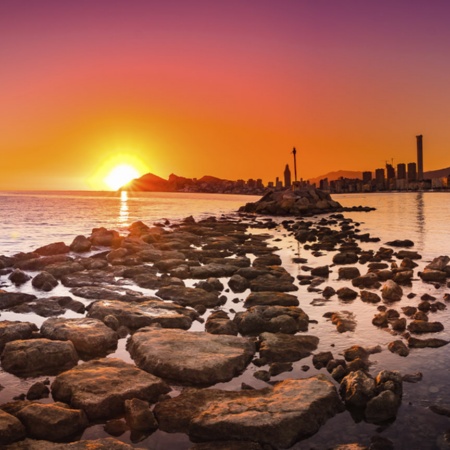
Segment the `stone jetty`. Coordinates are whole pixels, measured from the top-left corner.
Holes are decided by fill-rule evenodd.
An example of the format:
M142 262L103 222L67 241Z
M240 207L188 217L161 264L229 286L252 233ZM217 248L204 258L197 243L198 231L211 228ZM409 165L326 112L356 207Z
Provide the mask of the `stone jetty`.
M192 443L191 449L288 448L318 432L324 424L347 409L353 419L383 426L394 421L401 408L406 382L421 382L421 374L404 374L396 367L372 366L379 352L404 360L448 344L445 326L437 315L448 307L449 295L438 298L428 293L418 297L411 289L419 286L437 290L449 285L450 259L446 255L423 263L410 240L396 240L377 247L378 238L359 232L358 224L336 212L341 206L319 191L310 189L269 194L237 215L196 221L191 217L175 224L133 223L125 234L99 227L86 236L76 236L71 244L53 243L28 253L0 257L0 310L25 320L0 320L1 369L10 376L26 381L27 390L19 392L4 384L2 395L12 389L7 402L0 405L0 447L8 449L132 449L120 436L127 431L135 445L155 433L183 433ZM355 341L356 332L364 327L383 331L382 345L364 346ZM276 247L283 237L309 253L309 260L293 255L286 265L286 248ZM306 220L299 218L262 218L246 212L290 216L329 212L328 216ZM82 439L84 431L101 423L106 431L96 439ZM374 314L363 325L354 305Z

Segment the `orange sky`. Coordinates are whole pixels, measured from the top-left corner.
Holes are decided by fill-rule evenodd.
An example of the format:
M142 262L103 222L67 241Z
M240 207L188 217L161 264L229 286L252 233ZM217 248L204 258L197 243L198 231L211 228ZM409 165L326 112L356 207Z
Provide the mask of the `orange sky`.
M358 0L209 1L93 0L88 2L67 0L1 0L0 5L0 152L2 172L0 189L104 189L101 179L116 164L126 162L165 178L171 173L195 178L206 174L231 179L261 178L266 182L281 176L293 146L297 148L299 178L314 177L333 170L373 170L394 158L394 163L415 161L416 134L424 134L424 170L450 167L450 84L447 77L450 72L450 3L443 1L394 1L362 2Z

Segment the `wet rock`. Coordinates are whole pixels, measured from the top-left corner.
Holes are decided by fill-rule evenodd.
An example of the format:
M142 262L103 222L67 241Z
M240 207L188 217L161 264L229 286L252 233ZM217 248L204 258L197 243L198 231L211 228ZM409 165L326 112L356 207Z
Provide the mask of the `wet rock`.
M23 314L34 313L40 316L45 317L63 315L68 309L81 314L85 313L85 307L82 302L75 300L68 296L52 296L50 297L36 299L28 303L24 303L15 307L11 308L12 311Z
M113 285L116 283L114 274L101 269L93 269L91 270L87 270L80 272L74 272L66 274L61 276L61 280L62 284L66 287L89 287L107 285Z
M381 285L378 279L378 277L376 273L370 272L366 274L352 279L352 284L354 287L363 288L376 289L380 287Z
M399 355L400 356L405 357L409 355L409 350L407 346L400 340L396 340L388 344L388 348L391 352Z
M413 333L419 333L417 334L423 333L438 332L443 330L444 326L439 322L431 322L420 320L413 320L408 326L408 330Z
M113 418L123 413L125 400L136 398L153 403L162 394L169 392L170 388L160 379L134 366L116 358L104 358L90 361L75 367L57 376L51 386L52 394L55 400L65 402L76 408L84 410L90 420Z
M270 364L269 372L270 376L276 376L280 374L285 372L289 372L293 370L293 364L290 362L274 362Z
M426 266L427 269L442 271L446 271L445 270L448 265L450 261L450 257L448 256L441 256L434 258L433 261Z
M70 245L70 250L76 253L82 253L90 251L92 244L90 240L88 239L83 235L79 235L74 238L74 239Z
M417 307L407 306L401 308L404 314L409 317L414 315L417 311Z
M332 312L324 314L324 317L330 318L332 323L335 325L338 332L343 333L349 331L354 331L356 327L356 321L353 313L346 311L341 311L339 312Z
M358 358L363 360L368 358L372 354L380 353L383 349L379 346L369 347L362 347L358 345L354 345L344 350L344 357L346 361L352 361Z
M399 259L402 259L406 257L412 260L422 259L421 255L416 252L416 251L401 250L396 253L395 252L395 256Z
M229 380L245 369L255 353L255 344L246 338L224 335L213 335L202 332L187 332L180 330L157 329L148 327L139 330L130 337L127 344L127 349L138 367L148 372L166 379L174 380L183 384L208 385Z
M94 228L91 233L90 240L94 246L116 247L120 246L121 238L118 232L114 230L108 230L103 227L98 228Z
M302 335L288 335L281 333L270 333L266 332L259 335L259 350L261 357L270 362L293 362L304 358L310 355L312 351L316 350L320 339L314 336Z
M248 280L242 276L237 274L232 275L232 276L228 282L228 284L232 291L236 293L240 293L243 292L248 289L250 285Z
M435 405L435 404L430 406L430 410L435 413L439 415L444 415L442 416L450 417L450 408L442 405Z
M402 289L398 284L391 280L387 280L383 286L382 289L382 298L387 301L398 301L402 298L403 294L403 290Z
M408 337L408 346L411 348L427 348L425 347L436 348L441 347L446 345L450 342L442 339L432 338L424 339L420 339L412 337Z
M211 441L202 443L198 443L191 446L189 450L264 450L264 447L258 443L254 442L246 441Z
M388 327L389 323L387 314L385 313L387 312L379 312L381 313L376 314L372 320L372 324L379 327L384 328Z
M337 265L355 264L358 260L358 256L356 253L352 252L342 252L335 254L333 258L333 263Z
M395 331L402 332L406 329L406 319L404 318L398 318L400 319L395 319L391 321L391 325L393 330Z
M336 293L335 289L333 287L329 286L327 286L322 292L322 296L326 299L328 299L335 295Z
M0 409L0 445L3 446L24 439L26 435L25 428L21 422L14 416L5 412Z
M47 339L31 339L29 340L17 340L6 343L1 358L2 367L6 371L19 376L51 375L62 371L72 367L78 363L78 356L74 347L70 341L55 341Z
M258 370L253 373L253 377L261 381L267 382L270 381L270 375L269 371L265 370Z
M133 446L109 437L107 438L88 440L83 440L67 443L57 443L41 440L27 439L8 446L8 450L133 450Z
M112 436L120 436L125 433L128 429L128 427L125 421L120 419L107 420L103 428L106 433Z
M35 250L34 252L42 256L50 256L68 253L71 249L63 242L56 242L58 243L54 243L46 245Z
M48 265L59 263L70 262L74 259L66 255L62 254L63 255L57 255L41 257L36 257L29 259L19 260L14 264L14 268L18 268L22 270L26 270L37 271L45 270Z
M297 297L291 294L284 293L278 292L270 292L263 291L259 292L253 292L248 295L244 302L244 307L248 308L259 305L262 306L271 306L275 305L284 306L298 306L299 302Z
M289 275L281 276L281 277L273 275L273 272L268 274L258 276L250 282L250 287L251 291L256 292L266 291L281 292L286 292L297 291L298 287L293 284L293 278Z
M406 239L402 240L398 239L397 240L386 242L386 246L387 245L395 247L410 247L414 246L414 242L410 240Z
M435 270L425 268L424 271L418 273L419 276L423 281L428 282L445 282L447 277L447 273L445 271Z
M237 313L233 320L237 324L239 332L243 335L256 335L265 331L274 333L279 332L293 334L299 331L307 331L309 323L309 317L303 310L297 307L271 306L253 306L246 311Z
M402 376L402 380L405 382L414 383L416 383L422 380L423 376L424 375L420 372L415 372L417 373L407 374L406 374Z
M207 264L200 266L195 267L191 267L191 277L195 279L206 279L212 277L221 278L226 277L230 277L239 270L239 267L228 264L217 264L213 263L211 264Z
M354 300L357 296L358 295L357 292L347 287L342 287L336 291L338 298L342 300Z
M114 300L99 300L88 306L88 317L96 318L100 320L104 321L107 316L114 316L120 325L134 330L155 324L158 324L165 328L173 328L190 329L193 320L198 317L196 312L175 304L158 300L149 300L137 303L135 302L125 302Z
M54 340L71 341L79 355L84 358L89 358L103 356L113 351L117 348L118 338L117 333L109 328L100 320L92 318L68 319L64 318L50 318L43 323L40 330L43 337Z
M340 393L347 406L354 408L365 408L368 401L376 396L376 387L375 380L361 370L350 372L342 381L340 385Z
M17 416L24 425L26 429L27 436L37 439L41 439L51 441L58 441L66 439L84 430L88 426L88 421L84 412L78 409L72 409L64 404L49 404L33 403L19 410Z
M321 352L317 354L314 355L312 361L315 368L319 370L320 369L327 366L330 361L333 360L333 355L332 353L328 351L329 352Z
M322 266L314 268L311 270L311 274L312 276L323 277L327 278L329 276L330 270L328 265L324 266Z
M32 281L32 285L36 288L45 291L50 291L56 287L59 284L55 277L48 272L44 271L35 276Z
M19 269L14 269L8 277L8 279L14 283L16 285L21 285L25 283L31 279L31 276L30 276L21 270Z
M6 343L17 340L21 340L30 339L35 331L39 331L36 325L32 323L28 322L2 320L0 323L0 353L2 352Z
M18 305L25 303L30 302L38 298L34 295L24 293L14 292L8 292L0 290L0 309L5 309L3 310L9 309Z
M205 331L212 334L219 334L232 335L236 336L238 333L238 328L235 322L231 321L227 313L223 311L215 311L210 314L205 324Z
M379 295L373 292L372 292L364 290L360 292L360 296L362 301L368 303L377 303L381 301L381 299Z
M367 422L372 423L379 423L384 422L391 419L395 417L400 404L398 397L390 390L385 390L380 393L376 396L368 401L365 411L365 417Z
M177 397L157 404L155 408L155 414L162 430L170 432L188 432L192 440L249 440L279 448L290 448L294 443L315 433L326 420L342 410L342 405L333 384L321 375L311 378L296 380L285 380L272 387L259 390L223 391L215 389L187 390Z
M222 300L217 292L208 292L202 289L179 286L162 286L156 293L157 296L165 300L171 300L183 306L189 306L194 308L199 306L203 306L207 308L213 308L222 304Z
M129 427L134 430L145 432L153 432L158 428L158 424L156 420L148 402L137 398L132 398L134 399L125 400L124 404L125 408L125 415L126 421Z
M281 265L282 262L280 256L275 254L266 254L268 255L263 255L258 257L253 261L253 265L254 267L263 266L268 266Z
M48 397L50 392L48 386L42 382L36 382L31 386L27 392L26 396L27 400L36 400Z
M410 285L412 282L413 275L413 271L411 270L404 270L395 272L393 277L393 281L400 285Z

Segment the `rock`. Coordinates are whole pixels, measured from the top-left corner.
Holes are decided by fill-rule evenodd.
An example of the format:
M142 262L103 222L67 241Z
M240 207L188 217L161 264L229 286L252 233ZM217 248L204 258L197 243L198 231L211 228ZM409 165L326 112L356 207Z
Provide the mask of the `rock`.
M335 295L336 293L335 289L333 287L329 286L327 286L322 292L322 296L326 299L328 299Z
M407 346L400 340L396 340L388 344L388 348L391 352L399 355L400 356L405 357L409 355L409 350Z
M21 340L30 339L32 336L32 334L39 330L35 324L28 322L10 321L6 320L2 320L0 323L0 353L2 352L6 343L17 340Z
M428 282L445 282L447 277L447 273L445 271L435 270L425 268L424 271L418 273L419 276L423 281Z
M102 321L92 318L69 319L63 318L50 318L43 323L40 330L43 337L54 340L66 341L67 340L72 342L76 350L81 357L91 358L93 357L104 356L117 348L118 338L117 333L105 325Z
M401 299L403 295L403 291L402 289L398 284L391 280L387 280L383 286L382 289L382 296L384 300L389 301L397 301Z
M414 246L414 242L410 240L406 239L402 240L397 239L397 240L386 242L386 246L387 245L395 247L410 247Z
M52 394L55 400L65 402L76 408L84 410L90 420L113 418L123 413L125 400L136 398L152 403L156 401L159 396L170 391L170 387L160 379L134 366L116 358L104 358L90 361L75 367L57 376L51 386Z
M8 279L14 283L16 285L21 285L25 283L31 279L31 277L21 270L19 269L14 269L8 277Z
M218 292L222 292L224 288L224 286L221 281L217 278L212 277L205 280L203 280L197 283L196 283L195 287L197 287L209 292L217 291Z
M250 285L248 280L240 275L234 273L228 282L228 285L234 293L239 293L243 292L248 289Z
M106 422L103 428L106 433L111 435L114 436L120 436L125 433L128 429L128 427L125 421L121 419L114 419L106 421Z
M397 413L398 408L400 404L399 400L394 393L390 390L385 390L373 398L368 401L365 412L365 417L367 422L372 423L378 423L386 421L395 418Z
M293 364L290 362L274 362L270 364L269 372L270 376L276 376L280 374L285 372L289 372L293 370Z
M417 373L407 374L406 374L402 376L402 380L403 382L416 383L422 380L423 376L424 375L420 372L415 372Z
M266 291L279 292L286 292L297 291L298 287L294 285L292 281L293 279L290 275L279 277L276 276L271 273L267 274L261 275L250 281L250 287L251 291L256 292Z
M323 277L327 278L329 276L330 270L328 265L324 266L322 266L314 268L311 270L311 274L312 276Z
M328 351L329 352L321 352L317 354L314 355L312 361L315 368L319 370L320 369L324 367L327 367L327 365L332 359L333 361L333 355L332 353Z
M372 292L364 290L360 292L360 296L362 301L368 303L377 303L381 301L381 299L379 295L373 292Z
M340 387L340 393L347 406L355 408L365 408L368 401L376 395L376 389L375 380L361 370L350 372L342 381Z
M23 270L38 271L45 270L46 267L52 264L59 263L70 262L74 259L64 254L60 254L62 255L58 255L39 257L34 257L30 259L19 260L14 264L14 268L18 268ZM38 254L32 254L37 255Z
M120 245L121 238L118 232L114 230L108 230L103 227L98 228L94 228L91 233L90 240L94 246L117 247Z
M217 334L232 335L236 336L238 333L238 328L235 322L231 321L228 316L224 311L215 311L210 314L205 324L205 331L212 334Z
M19 410L17 416L24 425L28 436L32 438L53 441L58 441L66 439L80 432L86 428L88 424L87 418L84 412L78 409L70 409L67 405L33 403Z
M30 302L19 305L10 309L13 311L21 314L34 313L43 317L62 315L69 309L75 312L82 314L85 312L85 307L83 303L75 300L68 296L53 296L45 298L40 298Z
M440 405L431 405L429 409L436 414L441 415L448 417L450 417L450 408Z
M354 345L344 350L344 357L346 361L352 361L358 358L363 360L368 358L371 354L380 353L383 349L379 346L365 348L358 345Z
M438 332L443 330L444 326L439 322L431 322L420 320L413 320L408 326L408 330L413 333L423 333Z
M358 268L356 267L341 267L338 272L339 276L339 279L353 279L360 276L360 272Z
M339 265L354 264L358 262L358 256L356 253L352 252L342 252L335 254L333 258L333 263Z
M403 250L401 250L394 254L398 259L402 259L406 257L412 260L415 260L423 258L417 252L413 251Z
M129 427L133 430L145 432L153 432L158 428L158 424L150 407L148 402L136 398L132 398L134 399L125 400L124 404L125 408L125 415L126 421Z
M65 243L61 242L56 242L58 243L54 243L46 245L35 250L35 253L37 253L42 256L50 256L68 253L70 249Z
M372 324L378 327L384 328L388 327L389 324L388 319L386 312L381 312L378 314L376 314L372 320Z
M239 267L228 264L220 264L212 263L199 266L191 267L191 278L196 279L207 279L211 277L221 278L226 277L230 277L238 271Z
M203 332L188 332L180 330L157 329L148 327L139 330L130 337L127 343L127 349L138 367L157 376L184 384L203 385L210 385L229 380L244 370L252 358L255 352L255 344L246 338L224 335L213 335Z
M42 382L35 382L29 389L26 395L27 400L36 400L49 397L50 392L48 386Z
M432 338L424 339L420 339L412 337L408 337L408 346L411 348L427 348L425 347L436 348L441 347L446 345L450 342L442 339Z
M165 300L171 300L183 306L189 306L194 308L199 306L203 306L207 308L213 308L220 305L223 301L219 297L218 293L208 292L202 289L179 286L162 286L156 293L157 296Z
M55 341L47 339L32 339L28 340L17 340L6 343L1 357L1 361L3 369L18 376L52 375L68 369L77 364L78 360L78 356L74 347L70 341Z
M91 241L84 236L83 235L79 235L74 238L74 239L70 245L70 250L76 253L82 253L90 251L92 245Z
M413 275L413 271L411 270L401 270L403 271L398 271L394 273L393 281L400 285L410 285L412 282Z
M175 328L188 329L192 326L192 321L197 317L197 313L181 306L159 300L150 300L137 303L133 302L130 303L121 301L111 300L101 300L93 303L88 307L88 317L96 318L103 321L108 316L114 316L120 325L128 328L134 330L155 324L158 324L165 328Z
M357 292L347 287L341 287L343 288L339 288L336 292L339 299L344 300L354 300L357 296L358 295Z
M353 313L346 311L341 311L339 312L334 312L326 313L323 317L329 317L339 333L343 333L349 331L354 331L356 327L356 321Z
M32 283L33 287L46 291L50 291L58 285L58 282L54 276L49 273L44 271L40 273L33 278Z
M54 443L47 441L41 440L27 439L8 446L8 450L132 450L135 448L132 446L112 438L101 438L103 439L83 440L67 443Z
M264 450L264 447L258 443L254 442L246 441L208 441L210 442L199 443L195 444L188 449L190 450Z
M54 278L60 279L64 276L70 274L83 271L85 267L79 262L75 262L71 261L69 262L62 262L58 263L50 264L46 266L46 272L50 273Z
M255 267L262 266L268 266L281 265L282 262L280 256L276 254L265 254L267 255L262 255L257 257L253 262L253 266Z
M381 285L378 279L378 277L376 273L370 272L366 274L352 279L352 284L354 287L363 288L376 289L380 287Z
M34 295L24 293L0 291L0 309L6 310L18 305L19 305L33 301L38 297Z
M249 294L244 303L244 307L249 308L256 305L269 306L275 305L284 306L298 306L299 304L298 298L294 295L280 292L268 292L263 291L259 292L253 292Z
M0 409L0 447L24 439L26 435L25 428L21 422L14 416L5 412Z
M448 256L440 256L435 258L434 257L433 261L426 266L426 270L427 269L442 271L446 271L445 270L448 265L450 261L450 257Z
M288 448L298 441L314 434L324 422L343 409L334 385L322 375L305 379L285 380L272 387L259 390L223 391L215 389L187 390L177 397L157 404L155 408L155 415L163 431L188 433L192 440L200 441L221 440L247 440L279 448Z
M407 323L405 318L398 318L400 319L395 319L391 321L392 328L394 331L403 332L406 328L406 323Z
M282 306L253 306L246 311L237 313L233 321L237 324L239 332L243 335L256 335L265 331L274 333L279 332L293 334L299 331L308 331L309 318L303 310L297 307L292 306L288 307Z
M302 335L296 335L294 336L281 333L270 333L266 332L260 334L259 352L262 358L264 358L270 362L293 362L304 358L310 355L312 351L316 350L320 339L314 336Z

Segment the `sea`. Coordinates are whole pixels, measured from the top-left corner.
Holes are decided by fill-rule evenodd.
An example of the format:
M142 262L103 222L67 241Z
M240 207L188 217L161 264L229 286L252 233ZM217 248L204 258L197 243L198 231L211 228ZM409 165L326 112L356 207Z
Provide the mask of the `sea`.
M371 356L370 374L375 375L382 370L398 370L402 375L422 373L422 380L416 383L403 383L403 399L395 420L381 425L369 424L346 411L327 421L315 435L294 445L291 449L326 449L341 444L357 443L369 447L373 439L387 439L398 449L438 450L450 448L450 418L433 412L429 407L436 405L450 408L450 345L435 349L413 349L406 358L388 352L387 346L391 341L402 338L372 325L372 318L378 312L377 305L363 303L360 299L345 303L333 297L327 302L314 302L320 295L299 284L298 296L301 308L309 315L311 322L308 332L320 338L318 351L331 351L338 359L344 350L352 345L372 346L380 345L383 351ZM258 197L238 195L178 193L145 193L69 191L0 192L0 255L13 255L20 252L29 252L43 245L62 241L69 245L77 235L89 236L93 228L104 227L125 233L129 225L139 220L149 225L157 224L169 227L190 216L197 220L212 216L239 219L237 209L249 201L256 201ZM401 312L401 306L417 306L422 295L428 294L445 303L444 296L450 293L450 286L422 283L416 273L436 257L450 254L450 192L391 192L390 193L348 194L332 195L344 207L367 206L377 208L369 212L344 212L345 216L356 222L359 231L380 238L379 242L361 243L363 249L377 249L394 239L411 239L414 243L413 249L421 255L412 287L404 287L404 296L401 301L389 306ZM309 268L332 263L333 251L316 257L284 229L281 223L284 218L273 218L280 224L272 230L253 228L249 232L271 234L270 243L277 247L285 268L294 276L308 273ZM137 448L188 450L192 445L187 435L158 432L134 442L128 431L116 438ZM0 369L0 403L10 401L12 397L26 391L37 379L20 379ZM293 378L305 378L322 372L332 381L326 369L315 370L310 356L293 364L293 371L274 376L271 381ZM339 333L324 314L331 311L348 311L356 320L355 332ZM259 369L251 364L243 374L217 388L238 390L244 382L258 389L268 385L252 376ZM444 330L431 336L450 341L450 302L445 310L430 314L430 320L443 322ZM238 294L226 294L229 298L222 308L228 312L244 310L235 299L244 300L249 292ZM0 319L32 321L40 326L45 318L1 311ZM88 427L81 439L91 439L107 436L101 423ZM349 285L348 281L338 280L337 267L333 268L326 284L337 288ZM131 362L123 338L113 356ZM0 276L0 284L3 289L15 291L5 274ZM51 295L69 295L60 284ZM19 289L41 296L49 294L36 293L30 285ZM307 264L294 262L294 257L307 259ZM368 270L366 266L357 264L362 274ZM193 329L200 332L203 326L199 323ZM319 221L320 215L306 220ZM76 313L68 313L66 317L77 317ZM407 298L407 294L416 294L415 298Z

